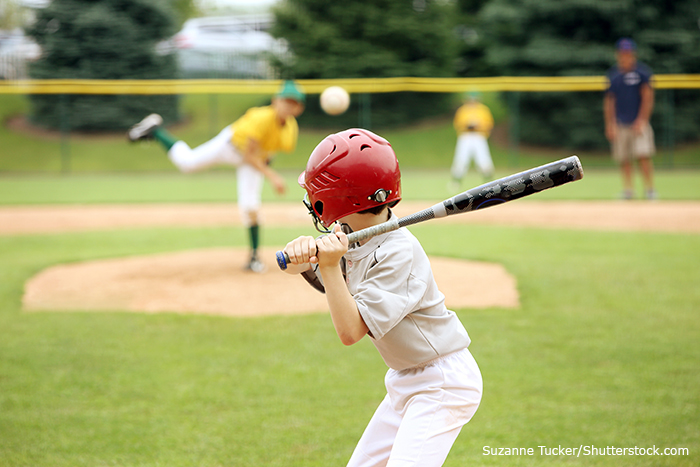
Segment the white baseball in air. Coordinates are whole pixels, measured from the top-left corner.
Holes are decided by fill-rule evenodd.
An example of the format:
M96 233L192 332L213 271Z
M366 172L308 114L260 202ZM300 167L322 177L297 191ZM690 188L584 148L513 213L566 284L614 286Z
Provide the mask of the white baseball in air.
M339 86L332 86L325 89L320 96L320 104L325 113L332 115L339 115L345 112L349 106L350 102L350 96L346 90Z

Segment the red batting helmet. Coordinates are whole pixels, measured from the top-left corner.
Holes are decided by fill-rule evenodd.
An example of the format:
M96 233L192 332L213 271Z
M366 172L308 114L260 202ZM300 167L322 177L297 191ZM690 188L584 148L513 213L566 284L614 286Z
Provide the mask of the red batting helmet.
M304 200L316 222L320 222L327 229L339 218L385 204L400 201L400 172L397 158L389 142L383 138L367 130L361 129L350 129L328 136L319 143L310 156L305 170L299 177L299 183L307 192L308 202Z

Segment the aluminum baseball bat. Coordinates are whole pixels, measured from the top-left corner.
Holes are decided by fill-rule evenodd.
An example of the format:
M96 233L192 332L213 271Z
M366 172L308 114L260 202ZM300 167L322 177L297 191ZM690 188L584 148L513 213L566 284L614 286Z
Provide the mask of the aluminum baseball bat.
M572 156L493 181L489 182L456 195L421 211L396 219L348 234L348 244L359 242L407 226L428 220L482 209L528 196L558 186L582 179L584 174L582 166L578 156ZM290 259L286 253L279 250L276 254L277 263L282 270L286 269Z

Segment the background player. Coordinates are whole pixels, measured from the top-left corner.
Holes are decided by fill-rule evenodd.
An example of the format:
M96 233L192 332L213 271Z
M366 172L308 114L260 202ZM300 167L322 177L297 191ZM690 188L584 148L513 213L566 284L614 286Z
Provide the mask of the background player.
M493 177L494 168L487 140L494 126L494 120L490 109L480 101L480 95L477 91L466 94L464 103L456 112L452 123L458 135L451 171L452 179L450 186L450 191L459 191L462 179L466 174L472 159L484 179L489 180Z
M304 110L305 95L293 81L285 81L281 89L272 99L271 105L251 108L234 123L226 127L213 139L193 149L186 143L171 135L162 126L162 117L153 113L129 130L128 136L131 141L153 138L162 143L171 161L183 172L187 173L201 170L214 165L223 164L237 167L237 201L244 225L249 228L251 253L246 269L260 273L266 269L258 256L261 195L265 176L271 182L277 193L282 194L287 190L284 179L269 166L273 153L280 151L290 152L295 149L298 136L298 125L296 119Z
M616 58L617 64L608 71L609 86L604 98L604 113L606 137L611 143L613 159L620 165L623 179L623 199L633 199L632 165L634 160L638 162L642 175L646 197L653 200L657 198L653 180L653 164L651 159L655 152L654 133L649 121L653 110L654 95L650 81L653 73L647 66L637 61L636 44L632 39L622 38L616 42Z
M376 466L393 465L429 467L442 465L461 429L475 413L481 400L482 381L479 369L468 349L470 338L455 313L446 309L443 296L435 283L427 256L416 238L405 228L374 237L360 244L349 245L346 233L381 223L396 215L389 209L401 200L399 167L395 152L386 140L366 130L353 129L328 136L313 150L300 182L307 192L305 202L316 222L327 229L335 223L331 234L318 239L308 236L299 237L284 248L291 261L286 272L304 274L306 279L324 289L335 330L344 345L351 345L368 335L389 367L385 380L387 394L370 421L349 462L349 466Z

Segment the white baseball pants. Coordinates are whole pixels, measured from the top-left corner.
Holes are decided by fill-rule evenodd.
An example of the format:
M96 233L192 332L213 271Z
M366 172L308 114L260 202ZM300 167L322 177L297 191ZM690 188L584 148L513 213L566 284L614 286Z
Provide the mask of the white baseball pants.
M482 392L482 378L476 362L468 350L464 349L446 356L429 367L399 371L389 369L385 378L387 394L370 421L347 465L351 467L410 467L435 467L442 466L463 425L471 419L480 404Z
M169 158L180 171L186 173L196 172L215 165L230 165L236 167L238 207L245 225L249 226L258 222L258 212L261 205L261 198L264 179L264 175L252 166L246 163L231 142L232 132L230 127L226 127L214 138L193 149L183 141L176 142L168 152Z
M482 175L489 176L493 174L494 168L487 140L483 134L476 132L461 133L458 137L451 171L453 179L460 180L466 175L472 159Z

